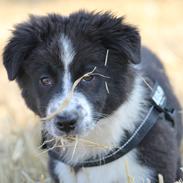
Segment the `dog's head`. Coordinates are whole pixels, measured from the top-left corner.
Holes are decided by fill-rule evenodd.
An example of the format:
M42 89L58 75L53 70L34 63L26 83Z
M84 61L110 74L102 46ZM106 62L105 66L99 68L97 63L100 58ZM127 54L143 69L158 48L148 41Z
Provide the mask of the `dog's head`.
M13 32L13 36L5 48L3 57L5 66L10 80L16 79L21 89L24 98L28 107L41 117L47 116L58 109L68 95L74 82L80 77L96 68L94 72L99 75L94 74L83 78L76 87L70 102L63 111L44 123L44 129L50 136L60 136L69 134L76 135L84 135L91 131L98 124L99 120L111 114L124 102L128 100L128 96L133 87L134 75L130 65L140 63L140 38L138 32L135 28L124 23L123 18L119 18L115 17L109 13L88 13L81 11L66 17L53 14L41 17L31 16L29 21L18 25ZM108 58L106 57L107 50L109 51Z

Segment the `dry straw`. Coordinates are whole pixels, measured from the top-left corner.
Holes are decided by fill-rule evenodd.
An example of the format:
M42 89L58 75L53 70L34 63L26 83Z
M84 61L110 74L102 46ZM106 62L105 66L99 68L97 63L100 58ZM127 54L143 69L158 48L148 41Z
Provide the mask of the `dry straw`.
M164 183L164 180L162 175L160 174L158 174L158 177L159 183Z
M107 50L105 60L104 66L107 66L108 58L109 52L108 48Z

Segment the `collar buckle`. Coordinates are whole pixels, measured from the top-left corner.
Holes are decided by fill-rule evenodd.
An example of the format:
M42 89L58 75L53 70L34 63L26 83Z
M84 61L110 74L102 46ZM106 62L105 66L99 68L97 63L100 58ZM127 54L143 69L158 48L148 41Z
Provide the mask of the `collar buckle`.
M153 88L151 99L153 104L154 104L156 108L160 113L164 113L165 119L171 122L173 127L174 125L175 127L175 119L176 113L175 109L170 106L172 105L169 105L163 89L160 85L156 82Z

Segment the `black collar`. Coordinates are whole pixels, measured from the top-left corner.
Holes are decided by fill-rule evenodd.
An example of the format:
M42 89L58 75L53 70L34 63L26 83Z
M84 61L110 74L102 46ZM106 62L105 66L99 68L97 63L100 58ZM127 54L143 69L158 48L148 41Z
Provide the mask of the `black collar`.
M89 159L73 167L73 168L78 169L82 168L83 167L89 167L100 166L111 162L116 160L120 158L136 147L144 138L155 124L158 120L159 117L163 115L163 116L165 120L170 122L174 127L174 120L175 110L169 105L164 92L161 86L157 83L155 83L155 84L152 91L151 102L151 106L144 119L132 134L128 140L124 143L120 144L120 147L114 149L106 155L101 159L101 157L97 157L94 159Z

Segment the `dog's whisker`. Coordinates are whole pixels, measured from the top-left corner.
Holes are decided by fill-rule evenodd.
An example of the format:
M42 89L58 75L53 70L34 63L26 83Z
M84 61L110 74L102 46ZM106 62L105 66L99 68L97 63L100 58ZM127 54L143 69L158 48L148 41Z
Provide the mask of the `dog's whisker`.
M138 74L138 75L149 89L152 91L153 91L153 89L150 85L142 75Z
M99 117L108 117L110 115L108 114L107 114L99 112L93 112L94 116Z

